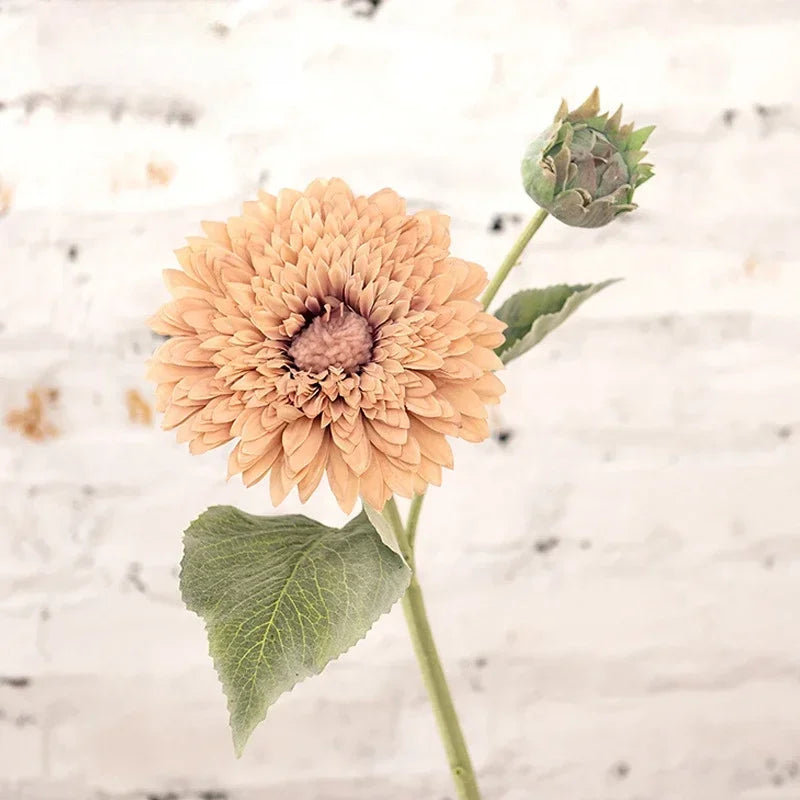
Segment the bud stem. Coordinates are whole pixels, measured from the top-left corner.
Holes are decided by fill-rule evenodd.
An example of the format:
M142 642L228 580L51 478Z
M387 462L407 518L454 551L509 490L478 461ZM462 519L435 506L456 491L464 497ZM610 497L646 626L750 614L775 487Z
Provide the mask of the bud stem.
M488 308L502 284L518 261L529 242L541 226L548 215L547 211L540 208L531 219L514 244L490 282L481 299L484 309Z

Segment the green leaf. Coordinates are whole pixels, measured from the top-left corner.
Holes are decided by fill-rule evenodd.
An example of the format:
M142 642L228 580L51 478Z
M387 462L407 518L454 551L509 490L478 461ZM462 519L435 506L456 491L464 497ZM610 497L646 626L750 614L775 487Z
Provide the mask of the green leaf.
M254 728L264 719L268 708L280 695L308 676L314 675L364 637L375 621L403 595L412 574L401 558L384 545L363 511L340 530L328 527L304 516L254 516L230 506L213 506L206 511L186 529L180 584L185 605L205 620L210 652L227 698L235 750L239 756Z
M505 364L533 347L567 319L581 304L598 292L620 279L612 279L597 284L575 285L558 285L540 289L530 289L519 292L504 302L495 315L506 323L505 342L495 350Z

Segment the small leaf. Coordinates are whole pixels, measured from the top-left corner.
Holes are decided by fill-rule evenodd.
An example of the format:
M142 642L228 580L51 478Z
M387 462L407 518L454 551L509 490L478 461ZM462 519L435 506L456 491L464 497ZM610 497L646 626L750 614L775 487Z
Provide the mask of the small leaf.
M254 728L265 718L268 707L283 693L308 676L314 675L364 637L375 621L403 595L412 575L402 559L386 547L363 511L341 529L330 528L304 516L254 516L229 506L214 506L205 511L185 532L181 579L182 596L187 607L205 620L209 641L209 650L227 698L235 750L239 756Z
M505 342L495 350L505 364L533 347L568 318L581 304L598 292L620 279L612 279L597 284L575 285L557 285L541 289L530 289L519 292L507 300L496 313L497 318L507 323Z

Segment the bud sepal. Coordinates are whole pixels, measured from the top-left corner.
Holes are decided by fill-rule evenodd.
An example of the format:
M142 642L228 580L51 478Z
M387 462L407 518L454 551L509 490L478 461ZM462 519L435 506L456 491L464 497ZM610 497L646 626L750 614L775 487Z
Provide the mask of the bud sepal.
M599 89L595 89L580 107L571 112L563 99L552 124L530 144L522 161L522 174L525 190L535 202L565 224L588 228L601 227L612 221L618 214L630 211L637 207L633 200L633 191L653 175L652 165L641 162L646 153L642 148L655 126L648 126L634 130L633 124L622 124L622 106L612 115L600 114Z

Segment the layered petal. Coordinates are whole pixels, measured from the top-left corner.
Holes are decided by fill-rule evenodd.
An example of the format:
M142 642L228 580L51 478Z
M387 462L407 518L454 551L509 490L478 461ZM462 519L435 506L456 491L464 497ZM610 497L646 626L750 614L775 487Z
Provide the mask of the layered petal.
M152 329L168 337L149 363L165 428L174 429L196 454L237 439L228 461L229 475L240 473L247 486L269 477L271 500L278 505L295 486L304 503L325 476L342 509L350 511L359 495L379 510L393 493L409 496L441 481L441 468L454 465L448 435L478 442L488 435L486 406L498 402L504 386L493 373L502 366L493 351L503 340L503 324L482 310L477 298L487 281L481 266L450 256L449 218L432 210L408 215L404 199L388 188L367 196L356 196L342 179L316 180L302 192L285 189L274 196L261 192L257 201L245 203L242 215L222 222L203 222L204 237L193 237L176 254L181 269L165 270L165 282L173 297L151 320Z

